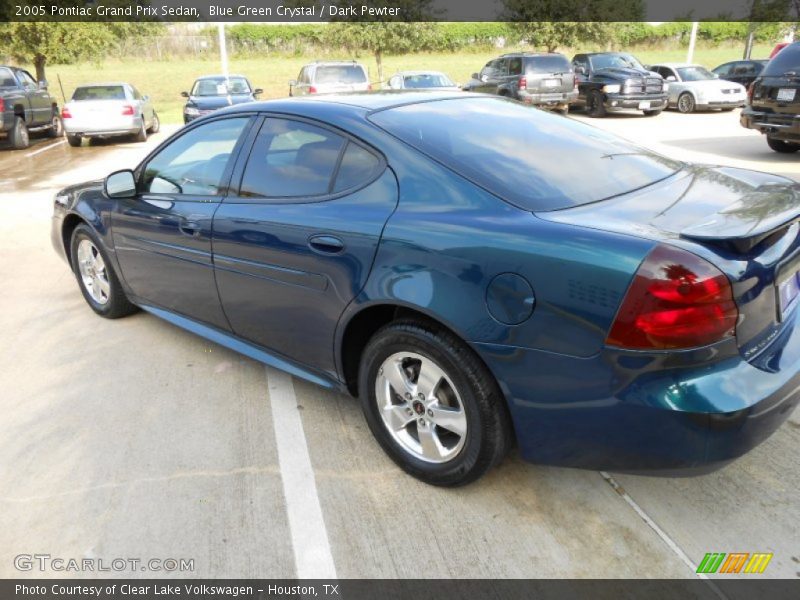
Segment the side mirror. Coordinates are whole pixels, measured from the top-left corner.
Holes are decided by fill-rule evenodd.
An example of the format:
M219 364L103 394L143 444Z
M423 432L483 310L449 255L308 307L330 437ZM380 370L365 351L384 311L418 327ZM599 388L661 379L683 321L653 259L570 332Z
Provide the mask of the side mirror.
M471 76L472 79L478 80L480 79L480 75L477 73L473 73Z
M185 98L189 98L189 93L185 91L183 91L182 93L181 91L181 96Z
M263 94L263 89L261 88L257 88L253 91L253 95L256 96Z
M290 87L293 87L297 85L297 80L290 80L288 83Z
M665 78L666 83L667 82L676 82L677 80L678 79L674 76L671 75Z
M47 80L43 80L38 82L39 89L43 90L47 90L49 84L48 84Z
M130 170L120 170L111 174L105 179L104 186L105 195L111 198L132 198L136 196L136 184L133 172Z

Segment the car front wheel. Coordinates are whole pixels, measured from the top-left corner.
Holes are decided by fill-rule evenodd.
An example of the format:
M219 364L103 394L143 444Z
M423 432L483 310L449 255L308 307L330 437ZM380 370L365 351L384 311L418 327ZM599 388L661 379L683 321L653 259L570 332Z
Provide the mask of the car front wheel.
M9 142L14 149L24 149L30 146L30 141L28 129L22 117L16 115L11 129L9 132Z
M686 92L679 96L677 103L677 107L680 112L686 114L694 112L695 108L695 101L693 96L690 93Z
M606 116L606 111L602 92L599 90L593 90L589 92L587 100L587 112L590 117L597 118L601 118Z
M103 317L112 319L122 317L134 312L138 309L128 300L110 263L92 229L85 224L81 224L75 228L71 238L70 255L73 269L83 296L94 312Z
M768 146L773 150L780 153L792 153L797 152L800 148L800 144L785 141L768 136L767 139Z
M373 434L390 457L408 473L429 484L444 486L458 486L474 481L499 462L508 452L513 436L508 413L501 393L492 375L472 350L451 333L423 322L401 321L389 324L377 332L363 352L359 374L359 394L367 422Z

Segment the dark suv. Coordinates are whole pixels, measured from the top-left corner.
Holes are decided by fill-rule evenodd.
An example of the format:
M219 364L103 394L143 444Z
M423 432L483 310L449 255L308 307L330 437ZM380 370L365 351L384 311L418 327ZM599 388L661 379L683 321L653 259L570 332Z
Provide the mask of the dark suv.
M0 66L0 137L7 137L9 145L15 149L27 148L30 142L29 131L46 131L50 137L62 137L63 127L57 103L47 90L47 83L43 81L37 83L31 74L26 70L9 66Z
M777 152L786 153L796 152L800 147L800 78L800 43L793 43L780 51L767 65L749 88L747 104L741 113L740 122L743 127L757 130L766 135L768 146Z
M470 91L487 93L510 97L529 104L566 113L569 105L578 97L575 87L575 76L568 60L564 55L556 53L512 53L489 61L481 71L472 75L472 81L464 88Z
M604 117L608 112L628 109L641 110L647 116L657 115L667 106L668 86L660 75L647 69L632 55L624 53L606 52L577 54L571 62L577 77L579 94L576 104L585 108L590 117Z

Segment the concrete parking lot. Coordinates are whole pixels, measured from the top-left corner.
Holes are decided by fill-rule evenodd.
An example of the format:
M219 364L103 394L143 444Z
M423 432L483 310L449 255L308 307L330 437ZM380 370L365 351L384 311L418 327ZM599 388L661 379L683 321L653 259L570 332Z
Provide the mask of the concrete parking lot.
M524 463L515 454L481 481L462 489L436 489L406 476L389 461L371 437L356 401L284 375L143 313L117 321L101 320L86 306L71 272L50 248L49 230L52 196L60 187L133 166L168 130L144 144L122 143L76 148L46 139L23 152L0 151L0 365L0 577L82 576L78 573L18 571L13 564L16 555L42 553L64 558L194 558L194 573L107 573L123 576L414 578L646 577L690 578L706 552L774 552L764 577L800 578L800 459L800 416L798 412L766 443L720 472L696 478L672 479L543 467ZM653 118L626 115L587 121L680 159L748 167L800 178L800 155L779 155L768 149L762 135L740 128L736 112L685 115L669 112Z

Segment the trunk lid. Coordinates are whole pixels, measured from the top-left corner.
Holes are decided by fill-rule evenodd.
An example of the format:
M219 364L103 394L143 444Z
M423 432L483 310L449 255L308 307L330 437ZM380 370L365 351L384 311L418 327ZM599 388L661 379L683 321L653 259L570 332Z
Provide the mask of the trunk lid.
M786 317L800 298L800 280L796 277L800 266L800 184L780 176L734 168L694 166L686 168L665 180L638 191L584 206L536 214L543 219L642 237L682 247L710 261L726 275L731 282L740 317L736 329L737 342L743 357L754 359L782 329Z
M777 114L785 114L794 115L800 113L800 66L797 73L792 72L778 76L763 76L754 83L751 105L760 110Z
M556 73L525 73L526 85L525 89L530 92L537 93L563 93L570 92L574 89L575 79L574 73L570 72L560 72Z

